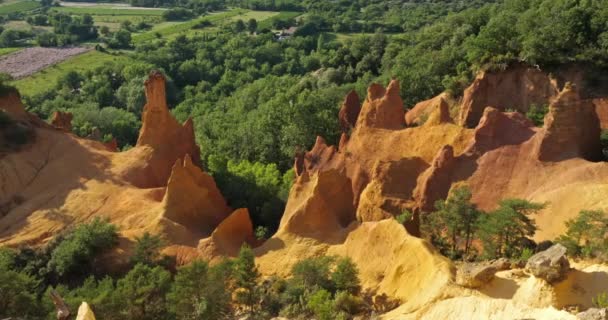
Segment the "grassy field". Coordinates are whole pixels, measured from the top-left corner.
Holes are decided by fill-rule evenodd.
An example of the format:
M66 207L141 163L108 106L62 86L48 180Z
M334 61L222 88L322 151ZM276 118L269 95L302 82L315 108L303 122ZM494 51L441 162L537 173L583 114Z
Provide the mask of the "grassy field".
M161 16L165 9L129 9L128 7L124 8L115 8L104 6L95 6L91 7L60 7L54 8L51 10L60 12L76 14L104 15L113 15L117 16L121 15L130 16Z
M17 51L23 49L21 48L0 48L0 56L6 55Z
M91 51L80 55L79 55L43 70L33 75L13 82L12 84L17 87L22 95L32 95L53 88L60 77L70 71L80 71L91 70L109 63L113 61L128 61L131 59L127 56L113 55L96 51Z
M258 30L265 29L272 29L272 25L274 20L283 19L290 19L295 18L300 15L301 15L301 12L284 11L263 20L259 19L258 22Z
M21 12L30 11L37 8L41 6L40 2L36 1L26 0L28 1L13 2L5 4L0 4L0 14L7 14L17 12Z
M185 22L171 23L164 23L154 27L153 29L147 32L133 36L133 43L139 43L152 40L156 38L158 33L165 38L177 36L179 34L189 32L195 26L202 21L208 21L212 23L216 23L234 16L248 12L248 10L242 9L233 9L233 10L215 13Z
M233 22L240 19L246 22L250 19L254 19L258 21L259 22L273 17L279 15L279 12L265 11L250 11L234 16L230 18Z

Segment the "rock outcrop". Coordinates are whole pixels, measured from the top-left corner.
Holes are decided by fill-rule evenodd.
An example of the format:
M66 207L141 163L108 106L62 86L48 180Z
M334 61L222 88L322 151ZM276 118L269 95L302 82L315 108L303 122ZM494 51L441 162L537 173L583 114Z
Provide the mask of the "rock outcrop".
M578 320L608 320L608 309L606 308L593 308L580 313L576 315Z
M356 125L357 121L361 108L359 97L354 89L346 96L344 101L340 109L339 113L339 117L340 125L342 132L348 134L351 129Z
M198 249L204 257L220 258L228 256L233 257L237 256L240 249L243 244L247 244L253 247L257 244L253 231L253 225L250 219L249 213L247 209L238 209L231 214L218 225L209 238L201 240L198 246Z
M200 166L200 151L195 142L193 123L190 118L181 126L170 113L166 102L165 83L165 77L159 72L152 72L145 84L145 90L147 102L143 110L142 125L136 146L150 146L154 151L144 171L133 182L140 187L145 188L158 187L165 184L171 172L171 167L177 159L182 159L187 154L191 155L193 163Z
M131 249L131 240L145 232L161 235L171 247L178 248L177 252L195 251L200 240L209 236L231 212L211 176L204 172L191 157L198 159L198 148L195 144L191 121L182 127L171 116L164 101L164 77L153 72L146 86L148 100L139 144L126 152L116 152L115 147L98 141L83 139L55 128L26 113L15 93L2 98L11 103L0 104L17 124L28 125L36 139L24 148L11 150L0 158L0 245L18 246L25 244L33 246L42 245L63 230L74 224L85 222L95 217L103 217L119 227L122 239L116 252L112 254L112 267L121 268L120 263L129 263L125 257ZM58 114L56 123L62 122Z
M200 232L201 236L209 235L231 212L216 185L212 177L193 164L188 154L183 160L178 159L172 169L171 175L168 180L165 194L162 203L165 217L182 225L194 232Z
M440 123L453 121L451 120L448 100L450 100L449 96L446 92L431 99L421 102L420 102L407 112L405 116L405 122L407 126L413 126L426 124L433 113L437 110L439 110L438 116L435 122L440 122Z
M479 288L490 283L494 278L495 273L498 271L496 267L492 265L478 265L470 263L465 263L459 267L457 272L456 279L456 283L461 286L469 288Z
M404 128L404 114L403 103L399 94L399 82L393 79L385 90L380 84L373 84L369 87L366 99L361 109L358 121L358 126L362 126L370 128L392 129L395 130Z
M96 319L94 314L87 302L82 302L78 310L76 320L94 320Z
M545 251L533 255L528 261L526 265L526 270L535 276L546 280L551 283L564 278L567 272L570 268L570 264L566 256L567 249L561 244L557 244Z
M522 65L512 67L505 71L495 72L486 71L479 74L473 82L465 91L461 106L460 117L460 124L471 128L476 127L486 107L491 106L503 111L507 108L522 112L528 111L529 107L533 105L542 106L548 105L555 96L559 93L560 89L557 80L551 79L549 75L536 68Z
M352 204L352 193L350 180L342 174L334 170L329 170L311 176L307 173L302 174L296 181L291 190L284 214L281 220L279 232L285 232L318 239L323 239L346 227L355 220L355 210Z
M601 148L599 138L601 130L599 121L595 112L594 105L589 101L583 101L580 96L576 88L568 84L551 105L548 113L545 118L544 135L540 145L539 155L538 156L540 161L556 161L579 157L592 161L597 161L602 159Z
M51 123L55 128L63 130L69 132L71 132L72 128L72 126L71 122L73 118L73 115L69 112L55 111L52 116Z
M416 190L414 192L414 198L416 201L416 209L425 212L431 212L434 208L436 201L447 197L452 181L451 177L455 163L454 152L453 148L448 145L442 148L433 160L430 168L429 168L419 177Z

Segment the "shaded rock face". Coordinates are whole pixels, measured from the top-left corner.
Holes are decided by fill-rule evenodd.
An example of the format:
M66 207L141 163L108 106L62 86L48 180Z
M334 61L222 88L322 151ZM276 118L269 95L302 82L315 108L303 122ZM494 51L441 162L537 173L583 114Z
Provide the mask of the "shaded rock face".
M357 221L377 221L399 215L405 210L411 207L409 200L412 196L413 191L416 186L416 181L410 178L418 175L427 168L427 164L419 158L407 158L396 161L380 161L375 164L372 173L371 181L362 192L357 211Z
M557 244L545 251L540 252L532 256L528 261L526 265L526 270L535 276L544 279L550 283L563 279L570 267L569 261L566 256L567 249L562 244Z
M544 135L540 147L538 156L540 161L556 161L579 157L592 161L597 161L602 159L599 137L601 132L600 123L595 110L594 106L591 101L586 100L582 100L576 88L568 84L551 105L549 111L545 118Z
M501 72L481 72L469 87L465 90L459 118L460 124L471 128L476 127L483 114L484 108L491 106L503 111L509 108L525 113L531 105L543 106L549 104L551 101L560 91L557 81L552 79L545 73L533 67L521 66L516 66Z
M392 129L393 130L404 128L404 111L402 99L399 94L399 82L393 79L385 90L380 84L373 84L369 87L366 99L362 107L358 122L358 126L362 126L370 128Z
M439 110L438 116L434 117L435 119L431 120L432 124L451 122L452 120L449 113L449 106L448 102L449 96L445 93L428 100L421 102L417 104L405 114L405 121L407 126L414 126L429 123L432 114L437 110Z
M417 187L414 193L414 198L417 202L416 207L419 211L430 212L434 210L434 206L436 201L441 199L445 199L449 191L452 180L452 174L455 163L454 151L452 147L448 145L443 147L439 152L433 161L431 167L426 170L419 178Z
M155 71L151 73L145 84L146 104L143 110L142 125L136 146L149 146L153 148L154 152L141 176L134 178L133 183L143 188L159 187L165 184L170 174L171 165L178 159L183 159L186 154L191 155L193 163L200 166L200 151L195 142L193 123L190 118L181 126L170 113L166 102L165 91L165 77L159 72Z
M230 210L217 187L212 177L193 164L188 155L186 155L183 161L178 159L172 169L171 175L168 180L166 192L162 202L164 209L166 218L179 223L198 235L202 236L209 235L229 214Z
M68 112L55 111L53 114L52 118L51 123L54 127L68 132L71 132L72 128L72 126L71 122L73 118L72 114Z
M470 263L465 263L459 267L457 272L456 279L456 283L461 286L469 288L479 288L491 282L494 277L496 272L498 271L496 267L492 265L478 265Z
M231 257L237 256L240 249L243 244L247 244L253 247L257 244L254 234L253 227L248 210L244 208L236 210L220 223L209 238L204 239L199 242L198 249L204 257L232 256Z
M329 170L311 175L305 173L298 177L291 190L284 214L281 220L279 231L322 240L325 236L331 235L345 227L355 220L355 210L352 204L352 194L350 180L342 174L335 170Z
M340 109L339 113L339 117L340 125L342 132L348 134L351 129L356 125L359 114L361 110L361 106L359 101L359 97L353 89L346 97Z

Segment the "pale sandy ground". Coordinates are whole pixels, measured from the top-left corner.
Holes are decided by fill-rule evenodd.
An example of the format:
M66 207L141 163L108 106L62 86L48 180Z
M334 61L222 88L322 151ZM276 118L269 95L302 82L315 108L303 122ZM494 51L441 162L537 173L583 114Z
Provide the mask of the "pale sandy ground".
M0 72L9 74L16 79L26 77L52 65L59 63L69 58L86 52L92 49L88 47L54 48L33 47L31 48L27 48L4 56L0 58Z

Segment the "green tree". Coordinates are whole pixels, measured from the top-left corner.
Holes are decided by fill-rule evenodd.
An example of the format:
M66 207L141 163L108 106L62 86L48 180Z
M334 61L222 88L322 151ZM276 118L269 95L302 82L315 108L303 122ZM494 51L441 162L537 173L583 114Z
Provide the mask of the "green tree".
M434 232L445 232L448 240L451 246L450 255L454 257L458 256L461 252L458 246L460 240L464 239L464 247L463 252L465 255L469 254L474 234L476 230L477 221L480 216L480 212L471 201L472 195L470 191L467 187L458 187L451 192L450 196L444 201L438 201L435 206L437 210L431 214L436 216L440 228Z
M247 30L252 34L256 32L258 24L257 25L257 20L253 18L252 18L248 20L247 25Z
M154 266L159 264L163 258L161 254L161 249L165 247L165 241L158 235L153 235L146 231L141 237L136 237L135 242L134 252L131 258L131 263L135 265L136 264L144 264L150 266Z
M39 309L36 291L38 281L28 274L6 269L0 267L0 317L22 317L35 316Z
M198 261L194 261L190 265L180 268L175 277L174 283L168 297L170 309L178 319L221 319L227 315L230 307L230 297L229 293L226 289L226 275L216 268L210 268L206 262Z
M86 274L95 263L95 257L104 251L111 248L117 244L118 240L117 227L105 220L96 217L89 223L80 225L66 235L64 239L59 244L52 252L48 264L48 268L54 271L60 276L66 276L69 274Z
M567 229L566 234L559 237L558 241L566 246L570 254L575 255L582 255L588 257L596 257L604 255L608 255L608 216L604 211L598 210L582 210L576 218L566 221L566 225Z
M246 30L247 28L247 27L243 21L244 20L239 19L234 23L233 28L236 33L240 33Z
M482 216L478 224L479 236L483 244L484 254L488 257L506 257L510 258L520 256L525 246L525 240L535 234L537 227L534 220L531 216L544 208L546 204L528 202L522 199L507 199L500 201L498 209Z
M171 274L159 266L153 268L142 264L138 264L123 278L118 281L116 287L116 301L119 305L122 312L126 319L139 320L166 319L168 315L167 313L166 296L170 289L171 285Z
M251 315L255 314L259 301L258 285L257 285L260 275L255 264L255 256L253 251L249 246L245 244L241 248L233 266L233 274L237 288L237 301L243 305L247 306Z

